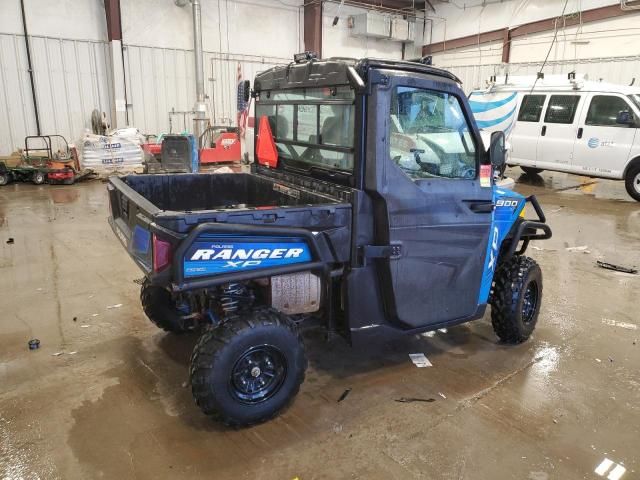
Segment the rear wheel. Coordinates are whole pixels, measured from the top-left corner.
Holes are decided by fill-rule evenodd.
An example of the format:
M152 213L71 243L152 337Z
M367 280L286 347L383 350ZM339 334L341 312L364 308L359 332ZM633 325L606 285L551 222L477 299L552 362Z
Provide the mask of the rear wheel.
M495 274L494 283L491 298L491 311L492 325L495 332L502 341L509 343L520 343L528 339L535 328L538 318L542 296L542 275L540 267L533 259L525 256L515 256L499 266Z
M145 279L141 287L141 291L140 296L143 309L147 317L158 327L168 332L179 333L185 332L194 328L194 323L185 319L185 314L178 309L174 300L169 292L163 288L151 285L148 280Z
M42 185L45 181L45 175L42 171L37 171L33 174L32 178L32 182L37 185Z
M637 201L640 201L640 164L630 167L625 178L625 186L627 191L629 195Z
M2 186L6 185L10 182L10 178L8 173L0 173L0 186Z
M201 410L228 425L245 426L263 422L274 417L287 407L298 392L304 378L307 363L302 340L293 322L285 315L270 309L262 308L232 316L219 327L207 331L200 337L191 357L190 375L194 399Z
M528 174L532 175L541 173L544 170L538 168L521 166L520 168L527 174Z

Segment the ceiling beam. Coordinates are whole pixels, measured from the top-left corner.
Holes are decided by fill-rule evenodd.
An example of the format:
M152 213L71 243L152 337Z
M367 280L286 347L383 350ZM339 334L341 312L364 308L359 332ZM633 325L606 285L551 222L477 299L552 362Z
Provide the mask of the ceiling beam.
M322 1L318 2L306 3L304 7L304 45L305 51L314 52L317 54L318 58L322 58Z
M548 31L553 31L556 27L556 23L560 26L561 17L555 17L528 23L509 29L502 29L489 31L478 34L466 36L425 45L422 47L423 56L446 51L497 41L503 41L503 62L509 62L511 41L516 38ZM574 26L583 23L589 23L632 14L639 12L621 10L617 4L583 11L581 15L575 16L571 14L565 15L562 26Z
M105 0L104 4L105 8L107 27L108 41L116 40L121 40L122 38L121 21L120 4L119 0Z

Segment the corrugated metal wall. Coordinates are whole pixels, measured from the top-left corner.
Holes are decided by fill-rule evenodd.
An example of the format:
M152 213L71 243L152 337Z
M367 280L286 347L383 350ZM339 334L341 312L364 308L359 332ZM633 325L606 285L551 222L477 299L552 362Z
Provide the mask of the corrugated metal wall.
M42 133L61 134L71 142L77 141L85 128L90 128L91 111L95 108L105 112L110 123L111 83L109 46L106 42L59 39L48 37L30 36L36 88ZM194 103L195 91L193 51L125 45L125 60L129 124L144 133L155 134L170 131L169 111L191 111ZM0 34L0 155L7 155L23 145L25 135L35 135L36 130L23 35ZM235 125L238 64L244 79L253 79L257 73L278 64L286 64L290 60L284 58L205 52L205 85L212 124ZM192 130L192 115L174 115L172 131Z
M62 134L70 142L78 140L84 128L90 128L91 111L95 108L106 112L109 117L111 98L111 76L109 72L110 56L107 42L74 40L30 35L32 59L42 134ZM24 136L37 134L29 78L24 35L0 34L0 155L7 155L24 144Z
M602 80L607 82L628 85L632 82L634 76L640 77L640 56L626 56L624 57L613 57L576 60L550 61L546 65L543 71L547 74L566 74L573 71L580 74L587 74L590 80ZM450 70L462 80L464 89L467 94L471 91L478 88L484 88L486 81L493 75L505 75L504 64L449 66L437 64L439 68ZM542 65L541 61L532 63L509 63L509 71L510 75L535 75ZM640 78L636 78L636 85L640 84Z
M177 132L185 130L192 131L192 123L193 115L172 115L172 125L169 124L169 112L173 110L179 112L192 111L195 99L194 60L192 50L187 50L125 45L125 69L129 123L147 134L157 134L170 131ZM247 55L210 52L204 52L205 88L209 110L208 115L212 123L218 125L236 125L236 95L238 68L240 66L243 78L253 81L255 74L278 64L288 63L289 59L274 57L263 57Z

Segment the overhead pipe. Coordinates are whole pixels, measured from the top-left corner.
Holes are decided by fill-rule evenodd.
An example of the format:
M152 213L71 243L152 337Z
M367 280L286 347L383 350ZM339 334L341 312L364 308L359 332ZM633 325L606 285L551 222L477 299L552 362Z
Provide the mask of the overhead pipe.
M201 7L200 0L192 0L192 6L194 34L195 69L196 85L196 93L197 99L194 109L196 112L194 130L195 138L199 139L205 128L206 112L204 81L203 54L202 40Z
M200 0L191 0L192 8L193 29L194 43L196 90L196 101L193 111L195 112L194 125L194 135L197 141L205 129L206 113L207 109L205 101L204 76L203 59L202 34L201 7ZM180 7L185 7L190 0L174 0L175 4Z
M30 48L29 39L26 22L26 18L24 6L24 0L20 0L21 8L22 19L25 41L28 65L28 70L30 78L31 90L34 108L37 135L40 136L41 132L37 98L36 94L34 76L32 64Z

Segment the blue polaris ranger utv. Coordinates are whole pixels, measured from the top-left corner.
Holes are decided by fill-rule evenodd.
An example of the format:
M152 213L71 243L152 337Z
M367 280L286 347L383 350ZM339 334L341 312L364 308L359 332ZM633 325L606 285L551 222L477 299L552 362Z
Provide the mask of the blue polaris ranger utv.
M491 304L491 320L498 338L514 344L528 339L536 325L542 297L541 268L524 253L530 240L550 238L551 233L536 199L495 187L493 172L505 163L504 134L495 131L486 149L458 79L450 73L419 62L366 59L318 59L302 54L291 65L276 67L257 75L253 87L256 121L254 161L250 173L217 174L135 175L109 179L111 227L146 277L140 293L143 309L153 323L170 332L200 331L191 360L190 373L193 396L202 410L230 425L248 425L271 419L290 403L303 382L307 361L299 330L308 324L320 322L329 334L341 334L354 345L437 329L481 318ZM528 202L537 219L528 220L525 211Z

